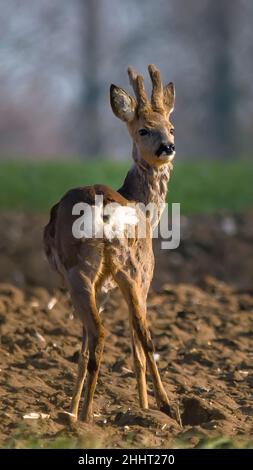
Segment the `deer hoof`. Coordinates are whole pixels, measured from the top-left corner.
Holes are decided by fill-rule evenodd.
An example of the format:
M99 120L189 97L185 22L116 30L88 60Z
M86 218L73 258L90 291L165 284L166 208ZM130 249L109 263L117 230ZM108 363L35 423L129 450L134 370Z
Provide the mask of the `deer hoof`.
M169 403L167 403L165 402L161 404L159 408L161 412L165 413L167 415L172 418L173 417L172 415L172 411L170 406Z
M61 421L66 424L72 424L77 422L77 415L66 411L62 411L58 413L58 416Z

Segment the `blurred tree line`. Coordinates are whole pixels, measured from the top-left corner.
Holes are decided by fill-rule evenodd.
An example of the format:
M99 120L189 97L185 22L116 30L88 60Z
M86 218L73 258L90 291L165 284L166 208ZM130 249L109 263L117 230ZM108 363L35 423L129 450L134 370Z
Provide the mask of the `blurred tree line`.
M175 81L177 97L175 119L178 156L183 157L216 157L230 158L250 155L252 146L253 92L252 30L253 16L253 2L249 0L149 0L142 2L135 0L25 0L0 0L0 156L40 157L47 156L68 156L125 158L130 152L130 142L126 130L114 117L109 106L109 86L112 82L129 89L126 70L129 63L144 74L148 85L147 63L155 63L161 70L164 81Z

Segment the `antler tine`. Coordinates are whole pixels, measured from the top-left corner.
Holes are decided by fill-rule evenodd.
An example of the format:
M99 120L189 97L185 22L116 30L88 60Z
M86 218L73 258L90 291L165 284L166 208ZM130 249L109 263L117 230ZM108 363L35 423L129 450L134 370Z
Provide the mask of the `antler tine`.
M159 71L153 64L148 65L148 69L152 83L152 89L151 104L154 111L160 112L164 112L163 93L163 89L160 72Z
M138 97L138 91L136 86L136 82L137 74L133 68L132 67L128 67L128 69L127 69L130 83L135 93L137 99Z
M137 75L137 74L132 67L128 67L128 73L131 86L132 86L136 96L138 104L138 111L140 112L144 112L149 109L150 109L150 105L144 84L144 79L142 75Z

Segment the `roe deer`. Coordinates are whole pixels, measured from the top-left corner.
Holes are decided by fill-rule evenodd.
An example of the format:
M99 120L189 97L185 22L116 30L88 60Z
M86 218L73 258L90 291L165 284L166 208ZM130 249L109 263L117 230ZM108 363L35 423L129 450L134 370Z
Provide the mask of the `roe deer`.
M44 231L44 248L51 266L58 271L70 293L74 308L81 320L83 329L83 337L78 366L78 375L72 399L70 413L71 420L77 420L79 404L84 385L84 394L81 420L88 422L93 418L92 406L104 345L105 331L97 304L99 295L118 285L128 305L129 311L134 367L136 376L140 407L144 409L148 409L148 399L146 383L146 362L153 382L155 398L159 409L170 415L171 411L168 398L160 376L154 356L154 349L146 319L146 303L149 287L153 276L154 258L152 247L152 226L149 217L144 216L148 229L145 237L94 237L77 239L73 236L72 225L76 219L71 210L76 203L84 202L94 207L95 196L102 195L104 206L113 202L125 207L134 202L146 204L154 203L161 208L166 198L167 188L173 159L175 155L174 128L169 119L174 107L175 95L174 85L170 82L167 86L162 85L160 73L154 65L150 65L148 69L152 83L152 95L150 101L145 91L143 77L136 74L132 68L128 69L129 78L135 94L135 99L119 87L111 84L110 93L111 106L115 115L126 123L130 135L133 141L133 157L134 163L127 175L121 188L117 191L103 185L81 187L68 191L58 203L52 208L49 222Z

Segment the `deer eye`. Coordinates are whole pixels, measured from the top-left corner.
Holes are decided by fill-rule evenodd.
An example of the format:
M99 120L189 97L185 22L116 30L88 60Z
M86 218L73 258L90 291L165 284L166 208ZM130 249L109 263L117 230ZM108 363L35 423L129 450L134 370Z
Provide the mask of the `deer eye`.
M144 129L141 129L137 132L139 132L139 135L143 136L148 135L151 133L146 129L142 128Z
M174 128L171 128L170 130L170 134L173 135L174 135Z

